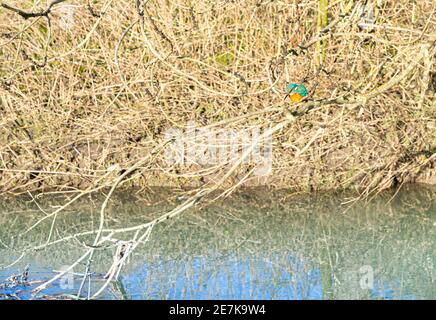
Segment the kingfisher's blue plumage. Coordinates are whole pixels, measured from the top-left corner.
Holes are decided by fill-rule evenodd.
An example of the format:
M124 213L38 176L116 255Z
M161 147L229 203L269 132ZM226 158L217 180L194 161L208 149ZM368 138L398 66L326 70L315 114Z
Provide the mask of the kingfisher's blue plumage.
M308 92L306 87L303 85L301 84L292 83L288 84L286 89L287 93L298 93L302 96L304 97L307 96Z

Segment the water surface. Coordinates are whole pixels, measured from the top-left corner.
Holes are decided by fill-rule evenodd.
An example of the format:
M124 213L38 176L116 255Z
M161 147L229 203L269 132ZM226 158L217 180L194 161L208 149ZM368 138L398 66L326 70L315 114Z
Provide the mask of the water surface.
M240 192L225 200L194 210L156 226L149 241L137 249L117 281L108 288L102 298L109 299L436 299L434 266L435 258L435 189L431 187L407 187L396 193L386 192L369 201L359 201L350 206L350 196L344 194L292 195L284 191L253 190ZM4 199L0 201L0 266L8 265L21 255L22 249L45 243L53 220L48 220L24 236L16 237L45 214L52 211L62 202L56 197L40 200L44 213L29 199ZM84 253L86 244L92 243L92 237L82 237L38 252L31 252L15 265L0 270L0 284L13 274L20 274L27 265L29 269L28 282L46 280ZM132 192L117 195L109 206L106 227L130 226L147 221L177 205L177 200L157 201L168 197L163 191L156 190L141 197L134 196ZM91 196L78 202L58 217L55 226L54 239L84 231L96 229L101 197ZM80 265L69 276L33 298L77 293L84 267ZM92 281L85 284L84 296L89 288L94 292L102 283L102 276L111 264L114 249L99 250L94 260ZM37 283L12 287L0 286L0 299L32 299L31 290Z

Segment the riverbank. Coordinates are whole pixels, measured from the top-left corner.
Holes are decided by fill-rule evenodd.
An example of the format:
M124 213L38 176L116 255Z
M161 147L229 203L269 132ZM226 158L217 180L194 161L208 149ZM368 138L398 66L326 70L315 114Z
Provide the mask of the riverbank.
M368 8L359 1L334 2L324 13L329 22L324 25L317 23L320 13L317 1L260 2L255 0L218 3L179 1L148 1L146 8L136 8L133 1L116 1L95 1L92 8L76 1L65 1L51 10L51 26L44 17L26 19L10 9L0 7L0 194L41 193L54 190L87 192L117 185L122 188L134 187L167 186L188 189L226 187L231 191L238 187L260 185L304 191L312 191L353 188L367 194L413 182L435 183L434 95L435 91L434 55L435 26L432 20L432 2L380 1ZM200 131L206 128L215 132L241 131L255 128L262 132L270 131L271 140L261 140L261 148L270 148L272 157L266 163L272 170L263 175L256 174L257 163L246 161L219 161L200 163L188 160L183 163L168 162L166 132L175 129L185 132L193 122ZM284 99L286 85L290 82L305 83L310 95L298 105ZM9 5L33 12L39 9L23 5L21 1L8 1ZM191 141L191 150L201 150L201 141ZM247 144L256 145L252 138Z

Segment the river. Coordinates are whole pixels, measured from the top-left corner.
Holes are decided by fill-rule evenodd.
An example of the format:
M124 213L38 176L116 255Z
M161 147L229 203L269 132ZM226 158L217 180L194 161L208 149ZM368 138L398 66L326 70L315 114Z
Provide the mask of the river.
M369 199L353 202L349 193L334 193L293 195L285 191L259 190L239 191L227 199L196 208L156 226L147 242L139 246L132 255L116 281L111 283L100 298L107 299L436 299L436 291L434 265L435 261L436 224L435 187L407 186L398 192L388 191ZM79 265L47 289L32 296L32 289L52 277L84 253L93 237L82 237L48 247L36 252L29 250L22 259L10 266L24 250L45 243L53 220L48 219L26 234L25 230L62 203L59 196L45 196L38 204L29 198L5 199L0 201L0 299L65 298L76 294L80 285L84 266ZM125 192L116 195L108 208L106 226L111 228L135 225L149 220L174 207L180 201L167 195L168 191L154 190L143 193ZM73 234L97 228L101 198L97 196L87 196L57 216L52 239L57 239ZM94 275L85 284L81 294L86 298L88 290L93 292L104 283L103 275L111 264L115 248L97 250L91 270ZM20 275L28 267L26 281L19 282ZM9 278L14 274L19 276L13 281ZM125 233L125 240L132 236Z

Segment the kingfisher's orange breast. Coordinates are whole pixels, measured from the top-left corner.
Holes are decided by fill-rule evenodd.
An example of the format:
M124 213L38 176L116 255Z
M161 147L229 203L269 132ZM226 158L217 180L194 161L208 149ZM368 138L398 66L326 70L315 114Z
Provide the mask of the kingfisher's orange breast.
M303 98L303 96L298 93L292 93L291 95L290 93L290 98L292 102L300 102Z

